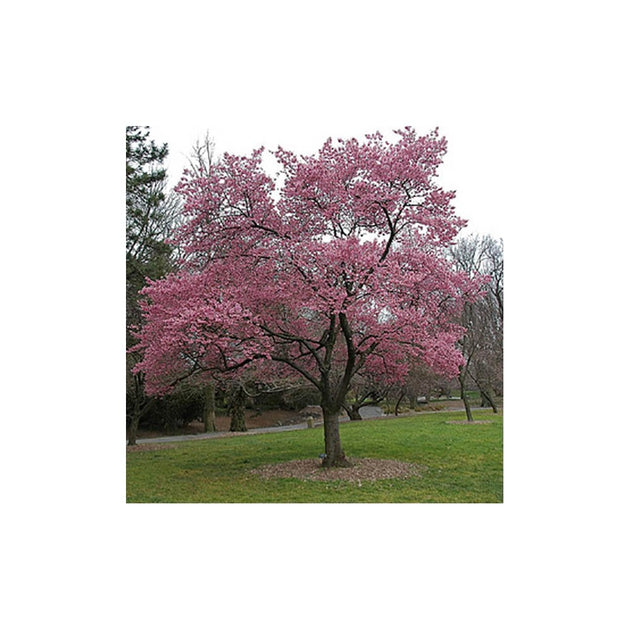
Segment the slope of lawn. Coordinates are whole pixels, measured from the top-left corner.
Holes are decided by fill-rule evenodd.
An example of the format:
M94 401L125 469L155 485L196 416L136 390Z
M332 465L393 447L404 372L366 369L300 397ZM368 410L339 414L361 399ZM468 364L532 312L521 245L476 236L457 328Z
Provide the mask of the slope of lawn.
M493 420L490 424L459 425L446 422L465 418L464 413L450 412L346 423L340 425L342 444L347 456L399 460L418 464L423 467L422 477L355 482L279 479L265 480L249 472L260 465L298 459L317 458L323 451L323 427L279 433L247 434L224 438L179 442L161 450L127 452L127 503L227 502L248 503L275 502L341 503L358 502L382 503L399 502L428 503L503 502L502 416L485 411L474 411L475 419Z

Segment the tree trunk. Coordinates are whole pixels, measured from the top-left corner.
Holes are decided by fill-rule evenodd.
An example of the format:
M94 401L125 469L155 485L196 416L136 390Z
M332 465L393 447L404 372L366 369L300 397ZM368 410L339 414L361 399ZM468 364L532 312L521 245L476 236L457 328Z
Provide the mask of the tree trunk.
M416 392L413 393L408 395L409 404L411 410L416 411L418 407L417 400L417 396L418 396Z
M488 405L492 407L493 413L498 413L498 409L493 396L490 390L487 388L481 390L482 406L488 406Z
M215 421L216 417L215 410L215 393L216 387L214 382L210 382L206 387L205 393L203 419L204 425L204 432L217 432Z
M362 420L362 418L360 414L360 407L351 406L346 408L349 418L352 421L357 421Z
M397 416L399 415L399 411L400 405L405 395L405 394L404 390L399 396L396 402L395 406L394 415Z
M465 392L465 382L464 384L465 378L463 372L460 372L458 380L460 384L460 392L461 398L464 403L467 419L468 422L472 422L473 418L469 402Z
M328 468L333 467L348 467L352 465L346 458L341 446L339 430L339 410L334 411L329 409L322 405L324 424L325 450L325 456L321 466Z
M232 432L246 432L247 430L244 417L245 413L245 409L246 395L243 389L238 385L230 392L228 406L231 419L230 430Z
M134 378L134 407L133 414L128 434L128 441L127 443L129 446L136 445L137 433L141 412L141 403L140 399L143 392L142 389L141 377L135 373Z
M139 423L139 414L136 408L134 411L128 433L128 438L127 445L131 446L136 444L137 435L137 431Z

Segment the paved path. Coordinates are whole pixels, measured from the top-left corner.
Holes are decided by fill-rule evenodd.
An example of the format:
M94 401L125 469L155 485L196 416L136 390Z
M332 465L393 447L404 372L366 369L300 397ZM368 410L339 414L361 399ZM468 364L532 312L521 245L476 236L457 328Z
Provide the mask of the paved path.
M139 439L135 440L137 444L151 443L174 442L190 440L212 439L230 437L263 433L269 433L304 429L308 427L305 422L300 424L274 427L270 427L249 429L245 432L239 432L221 431L198 434L192 434Z

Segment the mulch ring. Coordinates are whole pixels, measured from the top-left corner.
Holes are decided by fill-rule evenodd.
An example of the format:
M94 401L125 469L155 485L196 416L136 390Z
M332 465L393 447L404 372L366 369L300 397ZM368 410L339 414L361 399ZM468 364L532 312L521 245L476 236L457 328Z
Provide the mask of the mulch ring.
M471 421L463 420L454 420L452 421L445 421L446 424L470 425L485 424L489 424L493 422L492 420L475 420Z
M284 478L293 478L316 481L343 481L358 482L397 478L407 478L420 475L427 468L418 465L400 461L363 458L347 458L353 466L345 468L322 468L320 459L297 460L262 466L249 472L265 479Z

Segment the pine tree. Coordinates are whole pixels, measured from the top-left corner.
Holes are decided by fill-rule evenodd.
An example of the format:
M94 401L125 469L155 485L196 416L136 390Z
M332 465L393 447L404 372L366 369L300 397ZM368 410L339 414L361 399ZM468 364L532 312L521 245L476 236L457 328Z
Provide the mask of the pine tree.
M135 342L130 330L141 323L141 314L138 303L140 290L145 286L146 278L156 279L164 276L171 268L172 247L165 242L171 228L176 204L173 197L166 196L166 170L163 163L168 154L168 144L159 146L149 138L149 127L127 126L126 131L126 290L127 346L128 350ZM138 357L128 355L127 368L127 418L130 425L129 443L134 445L139 418L150 409L151 401L145 396L143 376L131 374L131 367Z

